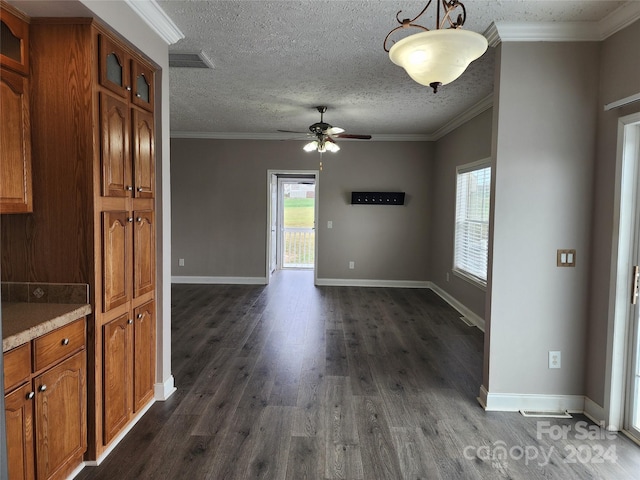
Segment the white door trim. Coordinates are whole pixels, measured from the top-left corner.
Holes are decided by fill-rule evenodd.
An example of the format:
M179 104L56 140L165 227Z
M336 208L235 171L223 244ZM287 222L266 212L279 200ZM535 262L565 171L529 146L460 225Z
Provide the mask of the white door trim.
M266 260L265 275L268 285L270 278L270 261L272 248L271 233L271 217L272 213L271 194L271 179L274 174L276 177L283 176L298 176L305 177L313 176L315 185L315 209L314 213L316 226L315 233L314 258L314 284L317 284L317 278L319 231L319 184L320 180L319 175L319 170L290 170L268 169L266 178L267 184L267 201L266 250Z
M610 430L622 430L624 425L626 379L627 375L626 369L628 356L627 332L631 313L630 295L631 263L634 238L637 202L639 159L629 151L628 144L637 140L634 136L640 122L640 112L632 115L621 117L618 121L618 133L613 221L613 226L608 321L604 409L606 426Z

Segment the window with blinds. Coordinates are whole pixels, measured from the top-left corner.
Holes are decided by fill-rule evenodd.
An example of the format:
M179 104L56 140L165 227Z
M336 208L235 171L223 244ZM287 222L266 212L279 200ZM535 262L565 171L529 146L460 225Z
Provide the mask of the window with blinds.
M483 161L458 167L457 172L454 260L453 272L481 285L486 287L489 229L490 191L491 171L489 161Z

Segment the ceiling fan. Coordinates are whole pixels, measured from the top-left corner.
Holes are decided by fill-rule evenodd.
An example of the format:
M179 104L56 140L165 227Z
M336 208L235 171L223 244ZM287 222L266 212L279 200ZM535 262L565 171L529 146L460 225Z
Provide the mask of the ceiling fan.
M321 116L320 121L309 126L309 133L284 130L277 131L288 133L304 133L314 139L303 147L306 152L317 151L321 153L326 151L333 152L337 152L341 148L335 143L335 138L361 139L370 140L372 135L349 134L345 133L345 130L339 127L335 127L325 122L323 116L327 109L327 106L317 106L316 108Z

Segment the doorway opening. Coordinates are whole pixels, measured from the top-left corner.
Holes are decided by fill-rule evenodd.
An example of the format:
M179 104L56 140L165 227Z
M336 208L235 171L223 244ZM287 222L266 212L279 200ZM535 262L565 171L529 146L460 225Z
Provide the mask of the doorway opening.
M268 171L269 193L268 204L267 279L278 270L289 269L316 269L317 260L316 222L318 207L318 171Z

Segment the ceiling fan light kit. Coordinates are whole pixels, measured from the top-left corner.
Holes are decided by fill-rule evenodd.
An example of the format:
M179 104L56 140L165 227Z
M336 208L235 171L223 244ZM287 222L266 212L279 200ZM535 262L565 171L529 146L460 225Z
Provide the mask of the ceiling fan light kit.
M463 4L456 0L436 0L436 28L431 30L414 22L424 14L434 0L429 0L424 9L415 18L399 20L400 10L396 15L396 20L400 25L389 32L384 40L384 47L392 62L404 68L411 78L418 83L432 88L435 94L439 86L451 83L463 73L471 62L482 56L487 49L488 43L483 35L473 32L461 30L466 20L466 10ZM394 32L408 28L417 28L423 31L399 40L388 49L390 37ZM455 12L459 12L457 18L453 19Z
M321 116L320 122L317 122L309 126L310 135L315 139L304 145L303 150L307 152L311 152L316 151L320 153L329 152L334 153L340 150L340 147L335 143L334 138L366 139L370 139L372 135L346 134L344 129L330 125L323 120L323 116L327 109L327 106L317 106L316 108Z

